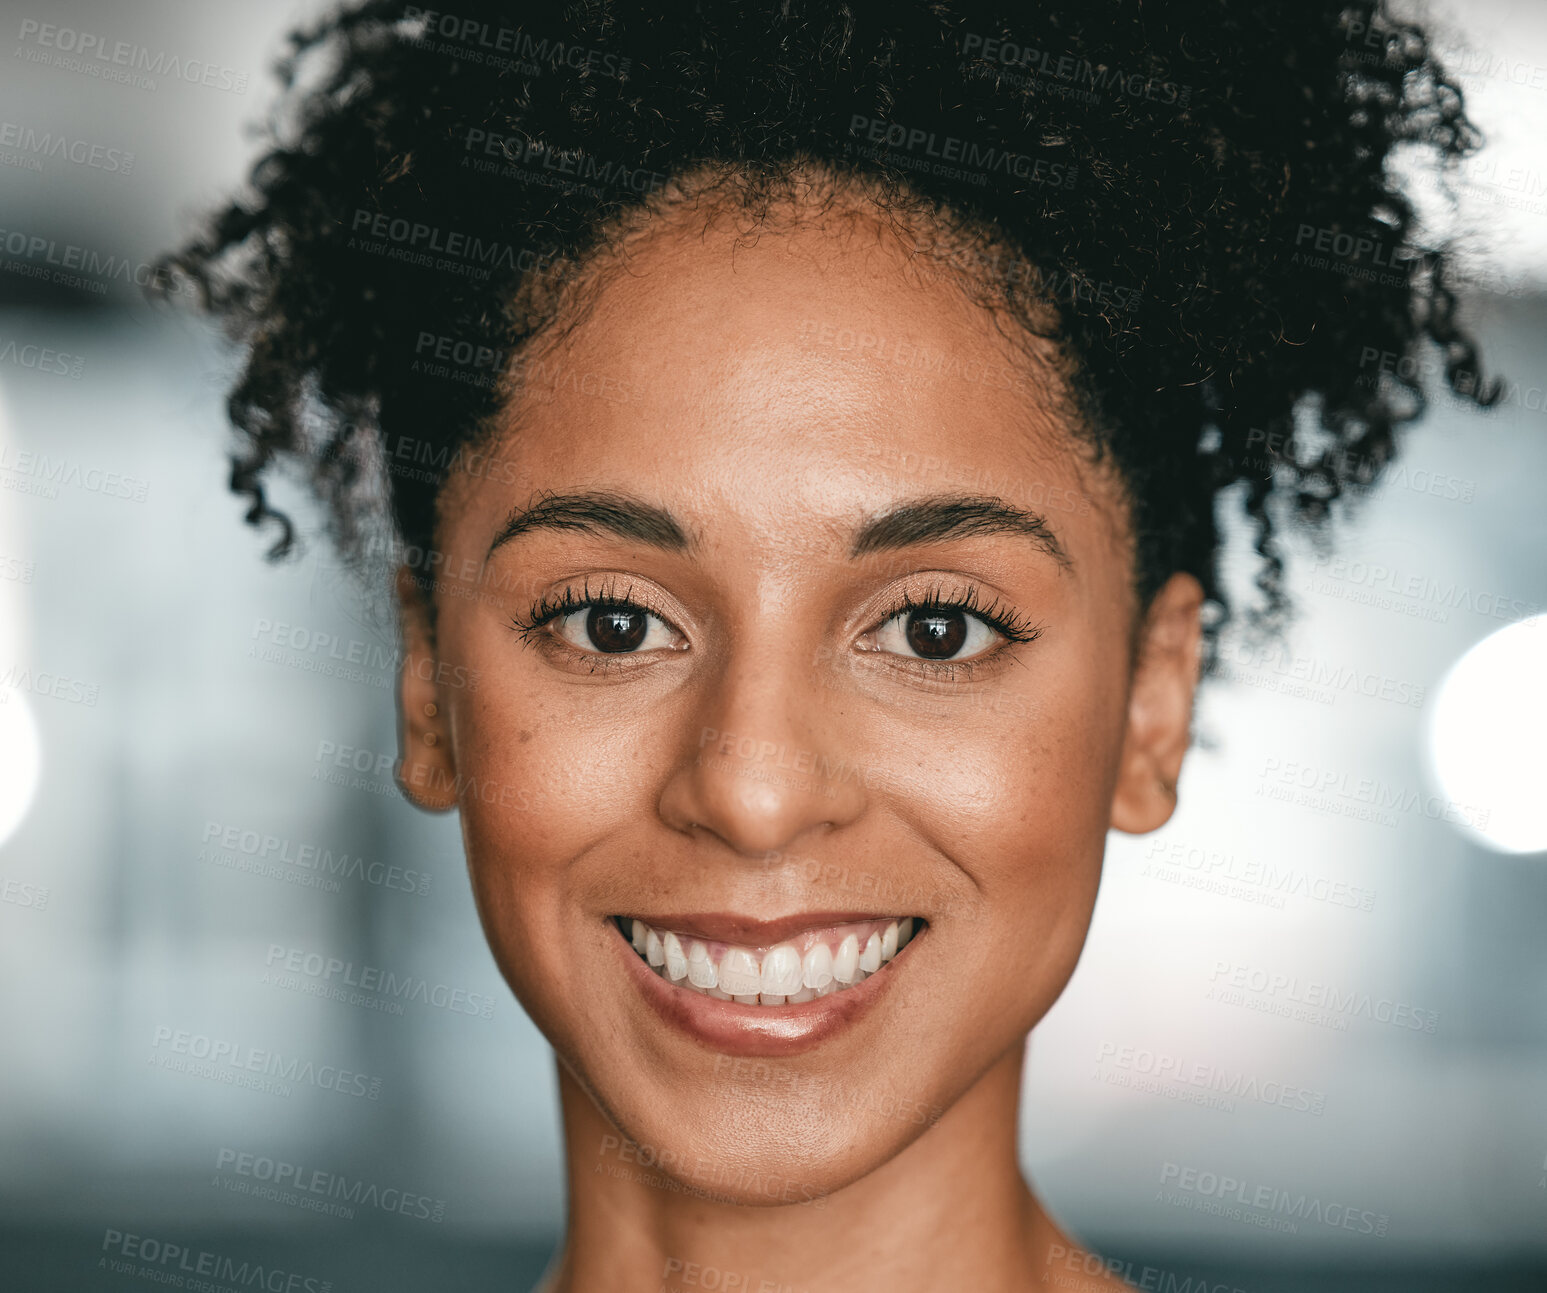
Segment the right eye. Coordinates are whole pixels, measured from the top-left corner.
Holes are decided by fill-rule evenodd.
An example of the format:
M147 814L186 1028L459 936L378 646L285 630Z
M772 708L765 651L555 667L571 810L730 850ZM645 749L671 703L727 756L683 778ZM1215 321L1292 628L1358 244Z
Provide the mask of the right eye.
M674 646L676 634L672 626L658 616L636 605L595 603L555 617L551 622L552 632L568 645L587 652L606 654L622 654Z

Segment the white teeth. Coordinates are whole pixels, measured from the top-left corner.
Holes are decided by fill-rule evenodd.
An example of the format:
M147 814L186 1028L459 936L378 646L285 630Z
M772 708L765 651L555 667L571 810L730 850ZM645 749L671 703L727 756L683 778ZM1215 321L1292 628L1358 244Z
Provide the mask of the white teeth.
M833 981L833 958L830 948L824 943L817 943L807 952L802 965L802 983L806 989L815 990L822 988Z
M808 935L763 951L658 931L637 919L628 918L616 922L629 930L629 940L655 973L679 986L717 999L749 1005L801 1004L859 984L896 956L912 939L917 922L911 916L880 925L879 920L858 927L870 930L862 946L855 931L844 935L835 950L827 943ZM713 958L712 947L724 948L718 965ZM810 942L803 956L799 949Z
M771 949L764 957L761 970L760 991L765 998L771 995L786 996L799 991L802 986L802 964L800 955L792 945L786 943Z
M688 973L688 963L679 939L674 933L668 932L663 939L663 950L665 957L665 968L670 979L675 982L683 979Z
M718 974L718 985L734 996L747 995L756 997L763 987L756 958L750 951L740 948L732 948L725 953L720 964Z
M693 940L688 951L688 978L694 986L705 990L717 987L718 980L717 970L709 956L708 948L702 941Z
M882 959L882 950L880 936L876 934L871 934L858 961L859 968L868 974L876 972L880 967Z
M849 934L843 939L833 960L832 971L835 979L842 984L849 984L854 981L859 959L859 949L857 935Z

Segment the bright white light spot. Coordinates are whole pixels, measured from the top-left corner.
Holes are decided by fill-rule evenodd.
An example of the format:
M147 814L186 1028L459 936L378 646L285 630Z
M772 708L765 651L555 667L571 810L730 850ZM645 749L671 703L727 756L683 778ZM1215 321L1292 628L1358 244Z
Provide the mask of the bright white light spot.
M36 724L25 694L13 689L0 689L0 844L4 843L25 816L32 802L40 777L41 750Z
M1522 853L1547 850L1547 615L1538 615L1504 627L1470 649L1453 667L1440 686L1431 717L1429 739L1431 760L1443 793L1456 809L1447 815L1468 834L1500 852Z

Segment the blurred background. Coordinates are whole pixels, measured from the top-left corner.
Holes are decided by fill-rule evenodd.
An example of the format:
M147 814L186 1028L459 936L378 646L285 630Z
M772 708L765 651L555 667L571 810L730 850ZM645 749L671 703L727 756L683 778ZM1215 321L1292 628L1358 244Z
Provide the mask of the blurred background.
M224 394L234 361L197 320L143 304L144 265L243 179L285 32L318 5L220 0L0 4L0 667L0 1286L19 1289L128 1289L158 1281L156 1262L111 1262L114 1235L134 1234L352 1290L527 1289L558 1240L563 1190L551 1053L499 979L475 919L455 820L416 813L394 791L393 633L314 542L301 561L271 568L226 490ZM1291 581L1302 614L1282 649L1232 647L1203 704L1175 821L1150 838L1113 837L1090 942L1071 987L1032 1039L1022 1134L1024 1161L1057 1217L1145 1289L1547 1289L1547 621L1547 402L1547 9L1534 0L1435 9L1489 148L1458 177L1456 207L1420 188L1434 222L1470 231L1466 308L1506 397L1486 416L1438 399L1390 477L1361 500L1333 559L1300 552ZM209 75L105 81L39 38L42 22L207 67ZM316 993L330 959L416 981L395 1012ZM326 1195L285 1188L325 1172Z

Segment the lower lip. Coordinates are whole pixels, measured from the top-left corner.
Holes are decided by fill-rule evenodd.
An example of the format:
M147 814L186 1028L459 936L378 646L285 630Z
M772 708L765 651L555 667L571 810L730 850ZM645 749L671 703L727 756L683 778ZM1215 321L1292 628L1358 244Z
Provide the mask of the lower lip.
M626 970L645 998L666 1023L696 1041L720 1053L740 1056L781 1057L797 1054L816 1047L856 1023L885 994L896 973L896 965L925 931L921 930L882 970L855 986L807 1002L780 1006L749 1005L715 998L676 985L653 972L609 918L619 953L626 960Z

